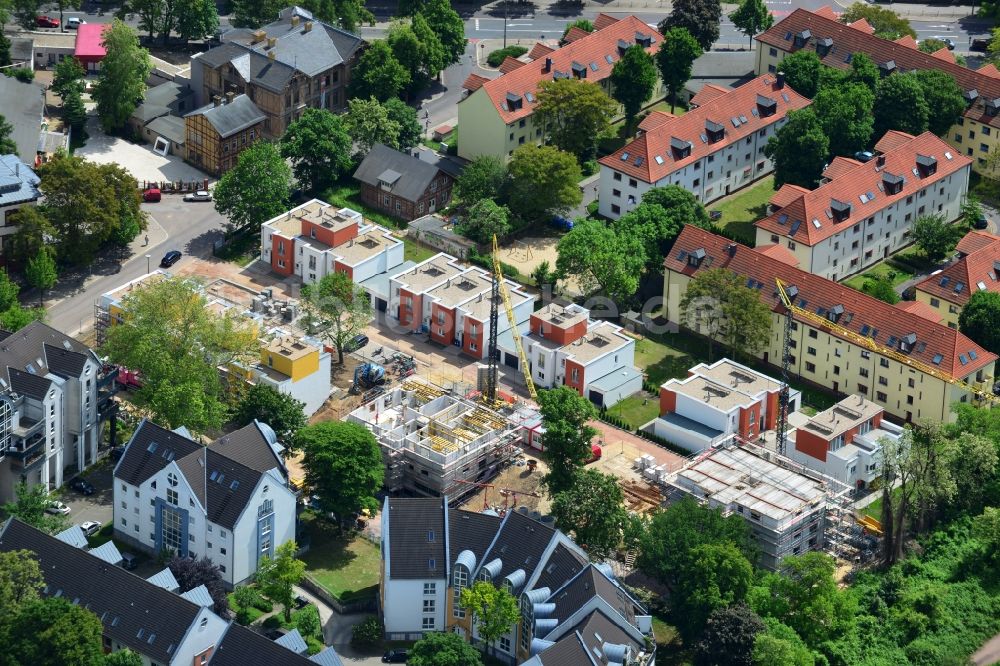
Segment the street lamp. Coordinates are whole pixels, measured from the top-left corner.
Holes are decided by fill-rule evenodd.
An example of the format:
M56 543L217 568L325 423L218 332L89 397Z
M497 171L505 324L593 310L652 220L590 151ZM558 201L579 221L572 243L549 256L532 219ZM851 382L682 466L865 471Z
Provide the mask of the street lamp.
M150 273L150 263L151 255L149 254L145 254L145 257L147 261L147 274Z

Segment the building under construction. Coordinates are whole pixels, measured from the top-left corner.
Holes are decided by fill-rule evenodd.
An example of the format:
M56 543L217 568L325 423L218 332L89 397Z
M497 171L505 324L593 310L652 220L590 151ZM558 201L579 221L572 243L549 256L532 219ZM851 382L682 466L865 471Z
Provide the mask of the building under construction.
M487 408L481 403L460 397L417 377L412 377L350 413L347 420L364 426L372 431L380 445L386 465L385 486L391 492L429 496L447 495L454 502L478 487L474 483L490 480L518 452L520 436L514 423L498 412Z

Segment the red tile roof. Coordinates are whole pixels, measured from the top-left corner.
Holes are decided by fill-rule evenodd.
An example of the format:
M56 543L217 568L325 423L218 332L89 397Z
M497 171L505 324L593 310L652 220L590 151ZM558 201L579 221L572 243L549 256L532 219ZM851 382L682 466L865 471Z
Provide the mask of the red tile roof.
M649 131L676 117L673 114L663 111L656 110L649 113L646 118L643 119L638 126L639 131Z
M564 43L571 43L590 34L591 33L577 26L572 26L563 39Z
M915 286L918 290L946 301L964 306L976 290L983 290L1000 293L1000 237L983 234L991 238L991 242L983 244L939 272L930 276ZM987 240L981 236L976 241ZM971 232L967 237L979 232Z
M474 73L470 73L466 80L463 83L462 87L465 89L473 92L477 90L490 80L490 79L481 76Z
M818 15L834 20L838 20L838 15L830 6L824 6L814 12Z
M815 51L820 40L831 39L833 44L821 59L824 64L842 70L850 69L850 56L858 52L866 53L879 65L892 61L898 71L937 69L953 76L960 88L967 93L975 90L979 95L963 115L979 122L1000 128L1000 79L978 70L973 70L906 46L874 36L869 25L861 20L848 26L832 18L825 12L812 12L798 7L771 28L755 37L759 41L787 52L793 52L804 49ZM795 47L794 35L806 30L810 31L810 37L803 47ZM989 111L986 103L995 101Z
M603 30L603 29L616 22L618 19L605 13L601 13L594 19L593 23L595 31Z
M931 321L939 324L944 320L940 313L929 305L919 301L901 301L896 303L896 307L913 314L915 314Z
M906 197L971 165L971 161L931 132L925 133L881 155L885 160L883 168L874 160L846 169L834 178L754 224L759 228L788 237L799 243L811 246L847 229L878 211ZM919 156L932 157L937 161L935 173L926 176L918 175L917 160ZM903 178L902 187L894 194L890 194L883 183L885 178ZM836 220L832 208L834 203L850 205L846 216Z
M556 49L541 42L536 42L528 54L528 59L534 60L553 52Z
M800 186L786 183L771 197L768 204L781 208L786 206L802 195L808 193L809 190Z
M987 76L991 78L1000 78L1000 70L992 63L990 63L976 70L976 73L981 74Z
M866 19L862 18L852 23L848 23L847 25L854 29L871 35L875 33L875 28L868 23Z
M910 134L896 130L889 130L883 136L875 145L876 152L886 153L908 143L914 137Z
M996 361L998 357L979 346L958 331L936 323L845 286L791 266L755 250L693 226L685 226L664 262L665 269L688 275L709 268L725 268L753 280L762 300L776 312L784 312L774 285L775 278L779 278L787 285L796 287L798 295L795 305L815 312L820 308L827 310L840 304L845 309L838 323L861 335L873 337L877 344L887 345L891 337L897 339L913 333L918 337L910 356L955 378L964 378ZM689 265L688 256L701 249L706 254L698 266Z
M689 100L689 106L694 107L702 106L720 96L730 92L731 89L707 83Z
M614 153L599 160L602 165L649 183L656 183L673 172L718 151L782 119L788 111L805 107L812 102L786 86L778 88L774 75L764 74L685 114L653 128ZM705 136L707 123L719 124L725 137L710 144ZM775 112L767 117L762 116L758 107L758 99L766 98L775 103ZM689 154L679 159L671 144L678 141L688 144L690 148Z
M918 48L918 43L911 35L905 35L893 41L898 44L900 44L909 48Z
M970 254L984 247L990 246L1000 240L1000 236L996 236L985 231L973 230L966 234L958 243L956 249L959 253L965 255Z
M755 248L758 252L792 266L798 266L800 262L792 252L784 246L779 244L770 244Z
M942 47L942 48L930 54L934 57L945 61L951 63L956 63L955 57L953 52L946 47Z
M651 37L652 45L646 49L649 54L656 54L663 38L657 31L635 16L627 16L608 24L604 27L556 50L546 56L483 84L482 88L490 98L502 119L508 124L531 114L535 103L525 98L528 93L536 100L539 82L553 80L555 73L572 77L574 64L584 67L587 81L598 82L610 76L614 64L620 58L619 47L620 41L630 46L636 43L637 34ZM510 110L507 100L508 95L513 95L520 99L520 108ZM546 59L551 59L551 69L547 72L543 71Z
M507 55L499 68L500 74L506 74L528 64L522 61Z
M846 173L852 169L863 163L860 161L841 156L836 156L822 173L822 177L832 180Z

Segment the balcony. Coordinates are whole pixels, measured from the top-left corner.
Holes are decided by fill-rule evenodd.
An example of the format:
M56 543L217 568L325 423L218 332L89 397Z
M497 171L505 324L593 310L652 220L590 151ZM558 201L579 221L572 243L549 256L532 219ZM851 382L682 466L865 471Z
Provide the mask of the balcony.
M44 454L44 447L46 439L43 432L37 432L26 439L16 436L11 439L11 443L7 450L7 455L12 458L12 461L23 461L33 456L37 453Z

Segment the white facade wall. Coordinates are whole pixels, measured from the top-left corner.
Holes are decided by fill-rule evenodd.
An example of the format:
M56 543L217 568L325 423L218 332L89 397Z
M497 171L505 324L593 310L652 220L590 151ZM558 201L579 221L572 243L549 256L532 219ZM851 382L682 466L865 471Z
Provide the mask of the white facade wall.
M313 415L322 405L329 396L331 391L330 380L331 356L329 352L321 351L319 357L319 366L316 371L296 382L289 377L281 381L277 381L270 375L264 372L254 372L255 381L272 387L277 390L305 403L304 410L307 416Z
M726 434L737 432L739 428L739 406L727 411L723 411L700 400L681 392L676 392L676 402L675 413L690 419L707 427L721 431Z
M230 576L226 582L233 584L241 583L256 572L258 558L257 545L257 527L258 509L266 498L272 500L274 513L273 548L275 552L280 545L295 539L295 531L296 501L295 496L273 472L262 477L233 530L232 570L227 572Z
M385 577L383 581L384 591L384 606L383 610L385 631L388 636L395 634L419 634L431 630L443 631L446 625L447 595L447 581L443 578L437 579L397 580ZM424 613L424 600L434 600L434 612ZM433 628L424 626L424 617L434 619ZM434 594L425 594L425 584L434 586ZM389 561L384 565L389 571Z
M174 649L172 664L187 666L193 664L208 663L195 660L197 656L218 645L228 625L226 621L214 614L210 608L202 608L182 642Z
M652 424L654 434L693 453L699 453L704 450L727 439L730 436L724 433L710 439L690 430L678 427L658 417Z
M384 273L392 270L404 261L404 246L402 242L389 246L385 251L358 263L353 268L353 280L356 282L361 282L381 273Z

